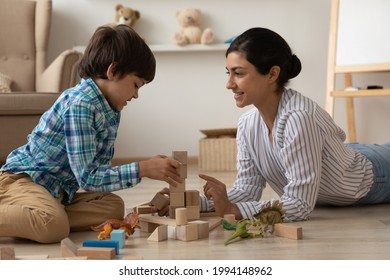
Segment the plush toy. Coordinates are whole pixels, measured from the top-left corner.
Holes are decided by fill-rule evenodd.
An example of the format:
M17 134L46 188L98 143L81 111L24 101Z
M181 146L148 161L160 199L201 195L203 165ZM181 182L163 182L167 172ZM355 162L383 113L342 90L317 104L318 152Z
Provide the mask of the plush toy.
M179 45L196 44L211 44L214 40L214 35L213 31L209 28L202 30L201 24L202 22L202 13L200 9L187 8L177 11L176 16L178 22L181 28L180 31L174 33L173 39L175 43Z
M115 8L116 10L115 19L115 23L116 25L121 24L125 24L131 26L132 28L135 24L140 18L140 12L129 7L126 7L121 4L117 4Z

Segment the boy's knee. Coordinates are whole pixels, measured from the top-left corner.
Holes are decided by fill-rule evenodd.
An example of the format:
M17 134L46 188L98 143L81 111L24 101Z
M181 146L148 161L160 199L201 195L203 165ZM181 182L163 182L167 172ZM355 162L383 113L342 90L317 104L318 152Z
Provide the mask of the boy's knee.
M34 236L34 240L40 243L56 243L69 236L70 228L68 218L65 212L63 213L58 213L57 215L51 214L46 213L40 217L41 220L40 224L42 225L35 229Z
M123 200L120 196L117 195L112 193L109 193L105 195L104 200L109 201L111 206L112 206L111 212L112 218L118 219L122 219L124 217L125 209L125 204Z

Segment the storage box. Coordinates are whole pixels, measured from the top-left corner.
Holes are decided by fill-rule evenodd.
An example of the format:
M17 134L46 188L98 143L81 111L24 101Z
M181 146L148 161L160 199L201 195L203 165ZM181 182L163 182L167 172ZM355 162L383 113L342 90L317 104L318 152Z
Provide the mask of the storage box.
M237 171L236 162L237 154L236 137L237 128L229 128L227 129L219 129L201 130L201 132L207 136L199 140L199 171Z

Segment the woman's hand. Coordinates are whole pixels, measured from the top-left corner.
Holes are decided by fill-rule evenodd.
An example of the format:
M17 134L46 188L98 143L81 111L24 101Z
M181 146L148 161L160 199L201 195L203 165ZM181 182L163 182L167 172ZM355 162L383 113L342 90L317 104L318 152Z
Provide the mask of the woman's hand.
M234 214L237 220L241 218L241 214L238 208L235 204L230 202L227 195L226 185L213 177L199 173L199 177L207 181L203 187L205 196L209 199L213 199L216 213L220 216L223 217L224 214Z
M178 186L178 185L183 183L183 179L179 177L180 175L179 171L182 165L181 163L176 160L167 157L162 155L157 156L143 161L139 161L139 170L140 178L145 177L166 182L174 187Z

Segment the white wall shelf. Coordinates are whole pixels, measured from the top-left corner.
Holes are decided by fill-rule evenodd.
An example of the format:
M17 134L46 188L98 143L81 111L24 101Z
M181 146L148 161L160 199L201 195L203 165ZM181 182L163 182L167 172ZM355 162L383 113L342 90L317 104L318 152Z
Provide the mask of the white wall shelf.
M149 46L154 53L173 52L200 52L207 51L205 52L216 51L226 51L229 45L230 44L221 43L219 44L212 44L208 45L198 44L190 44L185 46L181 46L173 44L153 44L149 45ZM82 52L84 52L86 46L74 46L73 49Z
M176 45L172 44L158 44L154 45L150 45L151 50L154 52L188 52L209 51L224 51L228 49L229 44L212 44L208 45L196 44L191 44L183 46Z

